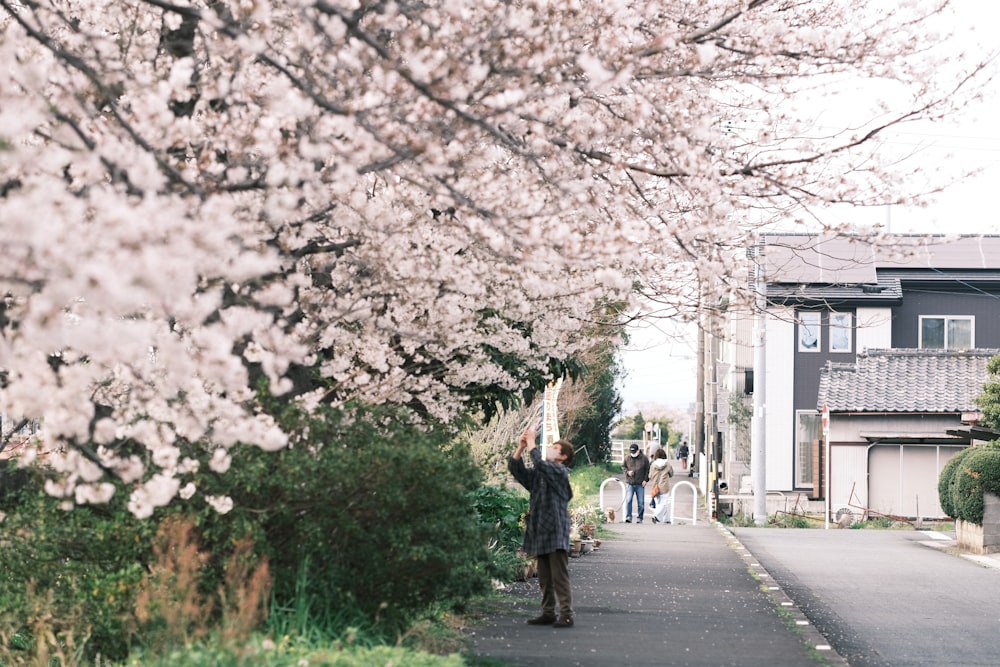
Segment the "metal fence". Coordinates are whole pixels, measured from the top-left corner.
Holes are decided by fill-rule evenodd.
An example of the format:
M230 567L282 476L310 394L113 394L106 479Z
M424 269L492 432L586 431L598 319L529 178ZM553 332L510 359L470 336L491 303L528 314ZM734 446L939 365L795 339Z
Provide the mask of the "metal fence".
M640 439L632 439L616 440L612 439L611 444L610 455L609 462L622 463L624 460L624 456L631 444L637 444L641 449L645 447L646 443Z

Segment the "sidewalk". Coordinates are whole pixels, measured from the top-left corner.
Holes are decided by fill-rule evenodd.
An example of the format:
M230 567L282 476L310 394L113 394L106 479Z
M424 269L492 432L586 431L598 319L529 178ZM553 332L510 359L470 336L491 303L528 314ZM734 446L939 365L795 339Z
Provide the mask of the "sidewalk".
M954 553L963 558L989 568L1000 569L1000 553L977 554L959 551L955 530L943 533L934 531L919 531L926 537L926 541L921 543L925 546Z
M781 593L767 582L769 577L726 529L702 516L695 525L652 524L648 513L643 524L605 524L612 534L605 537L599 550L570 561L577 624L568 629L528 626L524 621L538 614L540 596L536 579L512 585L500 614L487 618L472 634L475 655L511 665L588 666L736 665L744 667L847 665Z

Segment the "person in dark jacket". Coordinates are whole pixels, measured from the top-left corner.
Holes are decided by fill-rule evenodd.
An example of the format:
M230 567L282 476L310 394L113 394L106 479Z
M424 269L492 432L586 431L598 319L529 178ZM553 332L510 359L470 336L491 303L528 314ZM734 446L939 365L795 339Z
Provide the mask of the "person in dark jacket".
M529 508L522 551L537 559L537 574L542 596L542 614L526 622L532 625L551 625L562 628L574 626L574 615L568 567L570 544L569 538L571 525L568 505L573 495L569 480L568 466L573 462L574 446L566 440L558 440L547 448L545 461L535 442L535 429L529 428L521 437L518 445L508 462L508 470L530 493ZM527 449L532 462L532 468L526 466L521 455ZM555 612L557 601L559 606L559 617Z
M683 441L678 449L677 453L677 457L681 462L682 469L686 470L688 466L689 449L686 441Z
M637 514L637 523L643 523L645 505L644 490L648 478L649 468L649 459L640 450L638 445L633 443L629 449L629 454L625 456L622 465L622 470L625 476L626 490L626 523L632 523L632 507L633 497L638 501Z

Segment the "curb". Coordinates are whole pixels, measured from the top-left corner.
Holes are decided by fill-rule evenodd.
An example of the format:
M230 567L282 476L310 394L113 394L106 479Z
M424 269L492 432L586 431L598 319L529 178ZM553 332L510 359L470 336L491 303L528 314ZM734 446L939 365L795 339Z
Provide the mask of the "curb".
M1000 569L1000 554L988 554L982 555L973 553L959 549L957 540L940 534L933 531L919 531L930 539L920 542L921 545L958 556L984 567L996 569Z
M817 654L818 659L829 665L841 667L850 667L848 661L836 651L805 615L758 561L726 526L716 520L712 519L713 526L726 538L728 544L745 563L750 574L761 582L761 588L767 592L775 606L776 613L784 617L788 617L790 626L799 634L806 646Z

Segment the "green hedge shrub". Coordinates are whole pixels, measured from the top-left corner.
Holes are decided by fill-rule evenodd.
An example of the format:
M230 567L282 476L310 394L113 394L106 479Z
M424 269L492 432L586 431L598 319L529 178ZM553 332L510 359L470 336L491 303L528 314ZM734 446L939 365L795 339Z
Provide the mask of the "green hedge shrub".
M0 632L2 638L23 637L25 642L5 642L0 652L0 664L18 664L33 650L41 629L50 631L56 644L67 645L70 640L78 652L91 660L98 654L115 662L127 657L135 590L145 571L145 559L157 524L136 519L126 510L127 495L119 491L106 505L82 506L65 509L61 500L46 495L42 489L43 477L39 470L20 470L18 475L28 475L24 485L0 498L0 509L5 515L0 527ZM1 465L12 468L14 464L6 461Z
M974 403L980 408L983 416L982 422L986 427L1000 428L1000 354L991 358L987 364L988 381L983 386L981 394L974 399Z
M947 461L939 476L938 487L939 502L943 512L947 516L953 518L957 517L957 512L955 508L955 497L956 471L961 462L974 449L970 448L965 448L954 455Z
M528 559L518 554L523 541L524 530L523 519L529 509L529 499L527 493L515 488L503 486L487 486L477 490L475 507L481 524L487 531L487 541L490 551L490 561L489 572L490 576L503 582L510 582L521 578Z
M178 514L194 523L199 551L207 556L198 578L205 598L217 595L225 580L225 567L238 542L251 540L254 559L269 559L275 609L290 610L321 625L336 618L367 618L375 632L394 639L406 626L409 618L436 603L456 606L490 589L489 532L497 532L494 517L486 527L479 521L481 475L464 443L456 442L451 427L414 421L409 410L395 408L341 410L326 406L309 416L289 406L273 406L293 442L280 452L265 452L247 445L231 449L232 465L224 475L215 474L207 464L211 448L198 455L203 463L194 480L200 492L185 502L179 499L146 520L135 519L125 508L129 494L121 489L108 504L61 509L62 501L44 495L42 472L0 498L0 509L7 515L0 528L0 637L23 637L30 647L38 618L47 617L61 644L67 647L71 636L83 661L123 659L144 641L135 621L135 589L149 568L154 536L161 522ZM206 505L203 495L231 496L235 507L221 515ZM502 521L504 544L508 544L517 503L510 499Z
M452 428L414 423L408 410L390 408L341 410L325 406L310 416L285 406L279 416L284 430L297 436L286 450L268 453L249 446L234 450L232 468L205 493L231 495L235 506L229 514L201 513L199 529L210 550L246 533L243 527L233 536L230 525L252 526L252 536L270 561L276 600L283 604L306 598L317 618L326 618L345 607L355 608L398 632L408 616L436 602L464 600L489 590L490 576L486 537L476 511L474 498L482 479L465 443L455 442Z
M956 517L977 524L983 524L983 492L1000 494L1000 446L996 442L985 445L975 447L956 465L953 500Z

